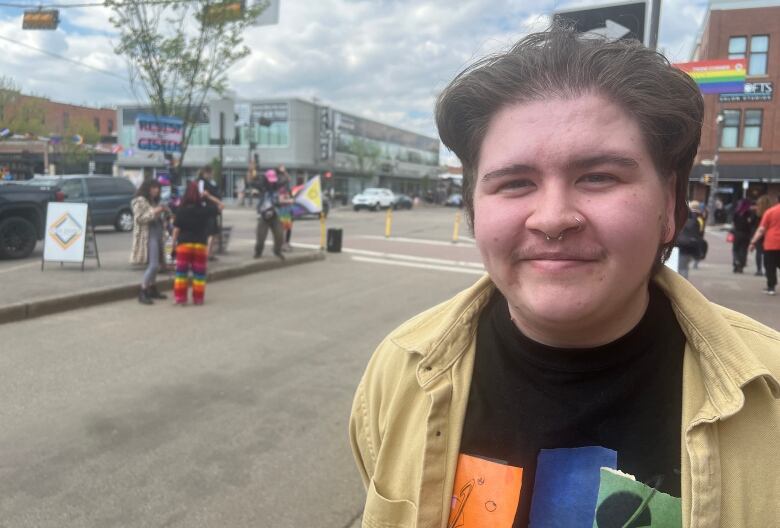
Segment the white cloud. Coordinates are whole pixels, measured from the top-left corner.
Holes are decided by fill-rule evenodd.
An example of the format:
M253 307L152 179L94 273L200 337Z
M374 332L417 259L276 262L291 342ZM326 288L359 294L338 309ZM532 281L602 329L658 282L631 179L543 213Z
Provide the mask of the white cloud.
M242 97L289 96L314 97L345 110L435 136L432 112L437 93L464 67L478 57L507 47L525 33L545 28L553 10L594 3L589 1L523 0L320 0L316 2L281 0L279 25L250 28L244 39L253 53L230 70L230 87ZM0 74L14 77L24 88L60 101L111 105L136 99L124 81L0 40L1 49L8 51L0 56ZM22 31L19 13L0 9L0 35L124 76L128 74L124 60L113 53L116 36L104 8L61 10L62 28L56 32ZM686 61L705 11L706 0L667 0L663 3L660 45L674 61Z

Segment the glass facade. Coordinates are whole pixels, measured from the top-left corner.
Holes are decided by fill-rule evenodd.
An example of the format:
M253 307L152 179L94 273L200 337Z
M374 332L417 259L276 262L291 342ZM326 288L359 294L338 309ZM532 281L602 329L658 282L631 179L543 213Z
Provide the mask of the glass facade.
M289 147L289 105L285 103L257 103L245 105L250 109L250 119L236 120L236 126L238 133L238 137L234 137L226 131L225 145L249 146L250 141L263 148L282 147ZM134 108L124 110L123 126L119 136L120 144L127 146L135 144L135 116L140 113L150 113L149 109ZM201 118L193 127L189 147L214 145L210 137L210 127L207 116L203 112ZM242 109L237 108L239 115ZM242 104L238 102L237 107Z
M358 156L363 156L383 161L393 161L431 166L438 166L439 160L439 144L438 140L364 119L340 112L334 112L334 126L336 135L335 148L336 152Z

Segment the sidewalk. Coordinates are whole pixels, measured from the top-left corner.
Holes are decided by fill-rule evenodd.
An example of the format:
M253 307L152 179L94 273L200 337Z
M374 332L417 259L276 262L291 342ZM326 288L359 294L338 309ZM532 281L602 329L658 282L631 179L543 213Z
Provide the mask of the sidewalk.
M52 262L45 263L45 269L41 272L41 257L43 243L39 242L33 255L27 259L12 261L0 261L0 324L113 301L132 298L137 295L144 267L128 264L131 234L99 229L96 235L101 266L98 270L96 259L86 259L85 271L81 271L81 264L60 264ZM285 254L286 260L282 261L273 255L268 244L263 258L256 260L252 258L252 248L243 241L231 241L225 254L218 255L219 261L208 263L208 282L273 269L325 259L323 252L299 249ZM254 231L254 216L227 208L224 213L224 225L233 225L233 237L238 232L244 239ZM173 281L173 271L161 272L158 276L158 284L161 290L171 289Z

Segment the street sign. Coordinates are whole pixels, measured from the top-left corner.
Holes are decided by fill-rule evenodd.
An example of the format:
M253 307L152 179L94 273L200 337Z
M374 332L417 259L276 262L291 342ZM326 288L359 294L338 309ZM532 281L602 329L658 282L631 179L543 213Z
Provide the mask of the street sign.
M575 30L586 35L605 37L610 40L629 39L635 39L646 44L646 17L647 3L643 1L627 3L606 5L587 9L578 8L569 10L559 10L554 13L554 22L567 21L574 24Z

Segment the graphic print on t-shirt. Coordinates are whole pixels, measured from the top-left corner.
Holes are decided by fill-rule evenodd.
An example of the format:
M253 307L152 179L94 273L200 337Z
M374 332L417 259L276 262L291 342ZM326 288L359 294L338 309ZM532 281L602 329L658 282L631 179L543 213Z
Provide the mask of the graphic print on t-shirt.
M653 527L674 528L682 526L680 499L660 492L615 469L618 457L615 451L601 447L588 447L541 450L537 459L536 472L531 500L529 528L588 528ZM449 519L448 528L512 528L521 496L523 469L487 459L461 454L458 461Z
M448 528L489 527L512 526L516 512L522 485L522 469L477 457L461 454L458 461L449 519Z

